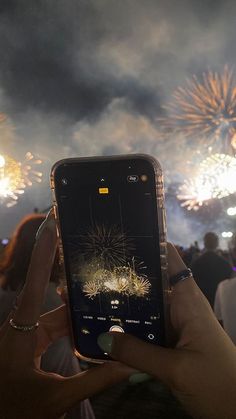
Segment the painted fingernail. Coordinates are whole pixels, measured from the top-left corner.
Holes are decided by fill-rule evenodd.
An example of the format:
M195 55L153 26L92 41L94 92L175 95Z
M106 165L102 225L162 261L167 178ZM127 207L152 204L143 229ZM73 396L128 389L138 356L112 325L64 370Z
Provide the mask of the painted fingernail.
M105 333L103 333L98 336L97 342L99 346L103 351L105 353L110 354L112 352L113 336L109 334Z
M129 382L132 384L136 384L141 383L148 381L152 378L149 374L143 373L136 373L132 374L129 378Z

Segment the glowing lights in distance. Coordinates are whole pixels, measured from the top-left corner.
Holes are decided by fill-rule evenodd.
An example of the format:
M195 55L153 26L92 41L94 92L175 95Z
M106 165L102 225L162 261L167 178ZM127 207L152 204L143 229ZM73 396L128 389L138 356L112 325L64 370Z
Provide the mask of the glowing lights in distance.
M224 232L221 233L223 234L221 234L223 238L232 238L233 234L231 231L226 232L225 230Z
M230 207L227 209L227 213L229 216L233 216L236 215L236 207Z

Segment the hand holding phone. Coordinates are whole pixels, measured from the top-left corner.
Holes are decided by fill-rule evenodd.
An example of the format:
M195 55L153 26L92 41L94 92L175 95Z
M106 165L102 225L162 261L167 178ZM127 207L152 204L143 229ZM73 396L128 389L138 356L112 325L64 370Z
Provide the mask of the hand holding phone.
M51 184L54 197L54 204L66 274L72 326L75 350L79 356L88 360L99 361L110 358L107 354L103 354L97 343L97 339L100 334L109 331L126 332L158 345L166 345L166 305L165 296L168 289L166 270L166 235L163 183L162 173L159 163L150 156L141 155L69 159L56 163L52 169Z

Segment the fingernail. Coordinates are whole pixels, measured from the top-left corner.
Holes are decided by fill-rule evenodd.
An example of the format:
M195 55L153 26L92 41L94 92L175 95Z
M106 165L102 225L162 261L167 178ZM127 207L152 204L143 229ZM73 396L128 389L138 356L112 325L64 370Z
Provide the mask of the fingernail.
M45 220L44 221L40 226L36 234L36 240L38 240L41 234L45 227L49 228L50 229L54 229L55 227L55 220L52 214L53 214L52 209L48 212L48 213Z
M105 353L110 354L112 352L113 336L109 334L105 333L103 333L98 336L97 342L99 346Z
M141 383L148 381L152 378L149 374L145 373L136 373L132 374L129 378L129 382L132 384L136 384Z

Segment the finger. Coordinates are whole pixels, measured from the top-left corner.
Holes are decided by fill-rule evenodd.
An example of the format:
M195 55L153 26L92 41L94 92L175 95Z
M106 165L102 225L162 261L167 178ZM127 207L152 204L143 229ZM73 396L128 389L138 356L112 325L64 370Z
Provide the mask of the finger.
M173 287L170 302L171 318L171 322L175 330L183 330L183 326L187 323L191 323L196 316L199 311L202 316L206 310L202 311L202 307L205 303L204 298L200 290L193 279L190 278L183 281L180 281ZM168 268L169 276L171 277L186 269L186 266L176 249L171 243L167 243L168 253Z
M182 320L185 322L188 320L191 322L196 315L199 316L199 314L203 315L209 314L209 305L206 299L197 285L193 278L189 278L178 282L173 288L171 299L171 310L175 309L175 315L173 319L175 324L178 316L179 315L183 316ZM170 277L175 275L187 268L185 264L174 246L170 243L167 244L168 252L168 271Z
M171 324L178 335L178 342L177 347L189 346L193 349L199 348L202 344L205 349L206 347L206 341L210 330L214 331L218 326L217 322L210 306L207 300L197 285L193 278L190 278L180 281L173 287L170 300L170 310ZM169 277L173 276L186 269L186 266L176 249L172 244L168 243L168 263Z
M189 278L176 284L173 289L171 297L170 311L171 321L172 324L179 337L179 341L177 347L182 346L188 346L193 349L206 348L206 344L210 343L210 334L216 332L214 331L220 327L209 303L193 279Z
M40 356L45 352L49 345L61 337L68 336L69 334L69 328L67 318L67 311L64 305L60 307L43 315L40 317L39 326L36 332L37 339L37 343L35 351L35 357Z
M55 222L51 212L40 228L36 240L29 268L25 285L23 289L19 305L14 316L14 321L20 324L27 325L36 323L40 315L41 308L44 298L45 291L50 277L56 250L57 239L56 232Z
M100 392L111 386L120 382L126 379L135 372L133 369L117 362L108 362L102 365L94 367L85 372L83 372L72 377L65 378L60 382L58 386L54 384L54 393L56 397L56 402L59 407L60 405L60 413L64 412L79 402Z
M69 330L68 315L67 308L64 304L58 308L45 314L40 317L40 325L38 331L38 333L40 333L40 329L44 329L44 331L48 336L51 342L52 342L56 340L61 337L65 336L69 334Z
M177 251L175 247L171 243L167 243L168 264L168 271L169 277L173 276L186 269L188 269L187 268L184 262Z
M119 361L133 368L147 373L161 380L167 384L171 385L176 370L182 359L183 353L174 349L161 347L147 343L127 334L122 334L115 332L105 334L101 335L102 337L106 336L106 338L102 341L98 339L99 346L105 351L114 359ZM105 340L105 347L104 344L104 340Z
M67 286L59 286L57 290L59 295L60 295L61 298L64 303L67 304L69 300L68 297L68 290Z

